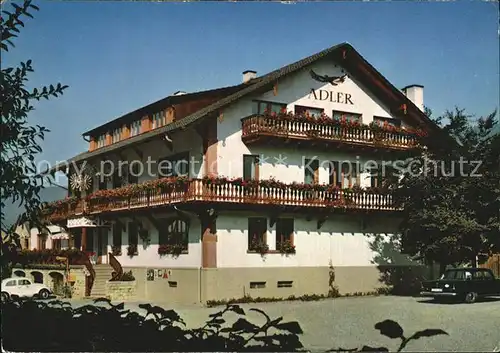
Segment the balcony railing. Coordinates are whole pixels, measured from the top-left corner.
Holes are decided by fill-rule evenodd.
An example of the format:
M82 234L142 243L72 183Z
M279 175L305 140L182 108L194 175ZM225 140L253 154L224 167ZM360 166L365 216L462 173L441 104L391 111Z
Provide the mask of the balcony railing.
M85 214L97 214L105 212L138 209L190 202L209 202L269 205L331 209L337 208L371 210L394 210L391 194L362 190L348 190L320 187L315 190L297 187L297 184L283 185L277 187L240 185L229 180L216 182L198 179L187 180L184 185L171 188L163 188L159 187L140 191L131 195L82 199L75 203L70 204L58 203L57 206L51 205L46 209L47 218L54 221L67 219L69 217Z
M367 125L355 126L344 126L332 124L326 124L309 120L293 120L276 117L261 115L255 115L242 119L242 140L247 143L254 141L263 136L307 140L313 141L316 140L328 142L340 142L353 144L357 145L398 149L410 149L418 146L417 137L409 133L386 131L382 129L371 129Z

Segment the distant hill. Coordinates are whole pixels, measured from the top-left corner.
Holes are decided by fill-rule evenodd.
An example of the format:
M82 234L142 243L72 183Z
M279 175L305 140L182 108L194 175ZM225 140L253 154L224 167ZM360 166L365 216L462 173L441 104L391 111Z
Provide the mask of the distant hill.
M40 198L42 202L50 202L65 198L67 195L67 189L57 186L50 186L41 190L40 194ZM24 207L19 207L17 203L16 204L7 202L4 210L5 216L5 226L8 227L15 223L19 215L24 212Z

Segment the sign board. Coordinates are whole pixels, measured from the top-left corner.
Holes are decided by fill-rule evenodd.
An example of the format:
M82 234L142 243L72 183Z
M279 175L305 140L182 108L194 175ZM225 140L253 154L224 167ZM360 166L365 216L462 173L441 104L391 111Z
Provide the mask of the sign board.
M104 221L98 218L78 217L80 218L76 218L68 219L67 224L67 228L92 227L110 227L111 223L108 221Z

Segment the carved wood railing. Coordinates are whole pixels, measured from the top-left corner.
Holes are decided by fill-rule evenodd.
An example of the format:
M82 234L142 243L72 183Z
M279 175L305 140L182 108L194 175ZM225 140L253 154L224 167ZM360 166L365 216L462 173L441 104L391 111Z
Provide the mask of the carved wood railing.
M150 207L189 202L211 202L257 204L273 204L283 206L306 207L312 207L329 209L338 208L372 210L395 210L392 200L392 196L386 192L376 193L372 190L368 192L363 190L341 190L337 189L313 191L299 188L293 185L287 185L276 187L257 186L253 187L243 186L231 181L219 182L214 183L199 179L191 179L187 185L176 189L166 189L144 190L134 196L126 196L91 200L83 202L83 213L88 214L97 214L104 212L137 209L142 209Z
M112 253L110 253L112 252L108 253L109 259L109 263L110 265L113 269L111 280L114 281L119 280L123 275L123 269L120 263Z
M316 139L326 141L331 141L360 144L376 147L381 146L398 149L410 149L417 146L417 138L409 134L399 132L379 131L375 131L365 126L356 127L352 127L336 125L329 125L307 121L295 121L265 116L255 115L242 119L242 140L247 141L260 136L272 136L289 138L310 139Z

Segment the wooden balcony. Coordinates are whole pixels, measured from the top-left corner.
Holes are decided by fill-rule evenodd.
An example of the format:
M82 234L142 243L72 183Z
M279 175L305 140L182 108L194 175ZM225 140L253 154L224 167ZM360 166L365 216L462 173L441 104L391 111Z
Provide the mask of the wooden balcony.
M247 144L259 142L268 143L278 139L286 141L290 141L307 142L313 145L319 143L323 143L343 144L353 147L367 147L371 149L406 150L411 150L418 146L417 137L409 133L384 131L381 129L377 131L365 125L355 127L315 122L311 119L299 121L300 119L294 120L283 118L276 116L274 117L266 115L253 115L242 119L242 140Z
M75 205L59 204L57 208L50 204L46 211L46 217L52 221L59 221L79 215L88 215L114 212L146 209L183 203L188 204L208 203L222 205L230 205L231 209L238 205L246 207L250 205L275 207L304 208L320 209L327 211L337 209L394 211L391 195L386 193L378 194L362 190L357 191L336 189L322 190L303 190L292 184L278 187L250 186L237 185L230 181L213 183L199 179L193 179L188 181L181 187L165 189L159 188L144 190L132 196L124 196L108 198L89 198L85 200L79 200Z

